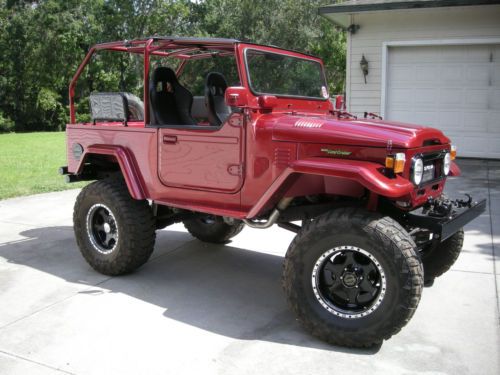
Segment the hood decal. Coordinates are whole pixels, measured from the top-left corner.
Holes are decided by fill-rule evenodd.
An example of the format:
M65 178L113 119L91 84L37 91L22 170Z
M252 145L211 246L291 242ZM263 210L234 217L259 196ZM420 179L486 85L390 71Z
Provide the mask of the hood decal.
M306 118L304 119L300 119L296 121L294 125L295 127L312 128L321 128L325 122L325 121L317 119L310 119Z

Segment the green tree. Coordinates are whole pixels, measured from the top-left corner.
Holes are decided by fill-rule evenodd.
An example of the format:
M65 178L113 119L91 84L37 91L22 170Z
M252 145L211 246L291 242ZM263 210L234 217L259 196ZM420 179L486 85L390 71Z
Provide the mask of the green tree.
M331 92L339 92L343 86L345 61L345 36L317 14L317 7L331 1L322 0L105 0L0 0L0 109L0 131L10 131L59 130L64 128L68 113L68 86L71 78L90 47L96 43L115 40L132 39L155 35L200 36L227 37L280 46L318 55L324 59ZM88 119L88 93L94 90L127 90L139 94L142 87L142 62L140 58L117 53L102 53L92 61L79 82L77 89L77 104L80 108L81 119Z
M345 34L336 30L331 23L318 14L318 7L333 2L322 0L206 0L200 4L199 13L203 14L201 29L211 36L228 37L265 44L269 44L313 54L324 59L331 92L340 92L344 86L345 64Z

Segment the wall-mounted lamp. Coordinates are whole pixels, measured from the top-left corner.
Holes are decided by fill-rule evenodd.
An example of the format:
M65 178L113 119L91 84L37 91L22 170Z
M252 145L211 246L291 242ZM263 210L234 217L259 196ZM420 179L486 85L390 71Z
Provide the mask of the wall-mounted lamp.
M365 85L367 83L366 76L368 75L369 71L369 64L364 55L363 53L360 63L360 65L361 69L364 76Z
M346 29L349 33L354 34L360 29L360 25L356 24L353 24L349 25Z

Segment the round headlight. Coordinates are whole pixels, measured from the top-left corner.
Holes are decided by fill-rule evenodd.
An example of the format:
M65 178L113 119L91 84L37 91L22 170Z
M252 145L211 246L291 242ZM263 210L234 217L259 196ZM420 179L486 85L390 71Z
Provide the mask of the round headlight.
M419 185L422 181L424 168L423 161L421 158L415 158L413 159L412 170L412 179L415 185Z
M444 158L443 161L443 169L444 175L448 175L450 171L451 163L451 157L450 153L446 153Z

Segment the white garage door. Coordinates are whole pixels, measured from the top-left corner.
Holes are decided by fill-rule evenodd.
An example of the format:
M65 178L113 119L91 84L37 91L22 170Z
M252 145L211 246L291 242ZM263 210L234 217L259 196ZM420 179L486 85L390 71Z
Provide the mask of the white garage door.
M388 56L387 97L386 119L426 125L441 129L457 145L459 156L494 158L500 158L500 45L469 45L461 46L390 47Z

